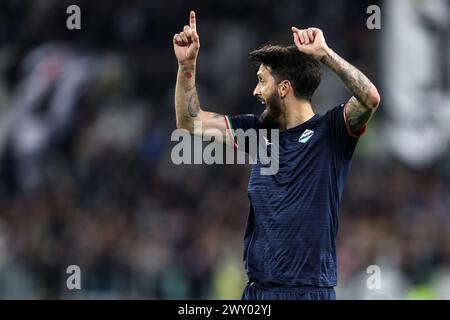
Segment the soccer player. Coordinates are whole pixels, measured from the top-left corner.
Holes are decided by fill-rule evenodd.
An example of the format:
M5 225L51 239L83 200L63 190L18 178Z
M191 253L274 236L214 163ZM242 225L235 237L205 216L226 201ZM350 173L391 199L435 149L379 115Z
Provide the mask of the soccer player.
M194 121L201 121L203 130L214 128L220 130L225 138L238 129L279 128L279 171L273 175L260 175L260 161L253 166L248 186L250 209L244 239L244 261L249 280L241 299L304 299L308 300L325 299L336 299L334 287L337 283L336 242L340 201L345 181L350 169L352 156L359 137L363 134L369 121L379 105L380 99L377 89L367 77L328 47L322 31L316 28L299 29L293 26L291 30L295 46L286 47L269 45L250 53L250 59L260 65L257 75L258 82L253 94L266 107L260 116L250 115L226 116L202 110L195 86L196 61L200 46L195 13L191 11L189 25L184 26L183 31L174 35L173 44L179 67L177 76L175 102L177 128L184 128L193 133ZM322 115L315 114L311 105L311 98L320 83L320 63L334 71L353 95L345 104L338 105ZM229 139L233 145L235 139Z

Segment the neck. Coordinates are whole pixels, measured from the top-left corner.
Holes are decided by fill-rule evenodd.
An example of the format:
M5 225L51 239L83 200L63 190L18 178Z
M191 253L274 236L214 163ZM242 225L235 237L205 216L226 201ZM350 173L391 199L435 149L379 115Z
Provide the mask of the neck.
M284 114L283 119L284 124L283 129L287 130L298 126L312 118L315 115L310 102L305 100L301 100L293 99L288 100L286 99L283 104L284 104Z

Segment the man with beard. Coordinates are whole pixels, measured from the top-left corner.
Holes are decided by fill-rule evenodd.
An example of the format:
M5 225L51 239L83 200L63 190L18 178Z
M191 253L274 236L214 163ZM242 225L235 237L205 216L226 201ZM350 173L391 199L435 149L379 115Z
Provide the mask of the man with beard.
M252 115L224 116L201 110L195 86L196 61L200 46L199 37L197 33L195 13L190 12L190 26L185 26L182 32L175 35L173 39L174 50L179 64L175 96L175 103L177 127L186 129L193 133L194 121L201 121L203 130L212 128L219 129L225 136L231 136L230 143L235 144L234 129L261 129L274 128L279 129L279 171L273 175L260 175L261 162L257 162L253 167L248 187L250 209L245 234L244 262L249 281L243 293L242 299L336 299L334 288L337 284L336 245L340 201L345 181L350 169L352 156L359 137L364 133L367 124L380 103L380 97L376 88L366 76L327 47L322 31L316 28L300 29L293 26L291 30L295 46L286 47L269 45L250 53L250 59L261 65L257 73L258 83L253 93L266 107L260 118ZM314 114L311 104L311 99L320 82L320 62L336 73L353 96L346 103L335 107L323 115ZM267 145L274 144L267 139Z

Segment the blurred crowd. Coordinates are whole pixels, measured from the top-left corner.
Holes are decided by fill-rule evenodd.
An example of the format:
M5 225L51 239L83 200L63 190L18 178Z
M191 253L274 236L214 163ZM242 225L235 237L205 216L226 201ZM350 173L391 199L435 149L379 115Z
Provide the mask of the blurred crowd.
M189 10L197 10L199 33L202 45L198 65L198 89L201 103L205 109L225 114L260 113L260 105L251 95L256 82L255 69L246 62L249 51L266 43L291 44L290 25L315 25L323 29L329 45L376 81L380 76L378 55L379 33L365 28L367 6L378 1L271 1L267 0L194 2L168 1L59 1L4 0L0 4L0 298L57 299L97 298L174 299L238 299L246 282L242 260L244 227L249 208L246 192L250 166L246 165L173 165L170 155L174 143L169 139L176 126L173 99L177 64L172 52L172 36L186 24ZM419 299L433 298L450 299L450 169L448 157L421 169L413 169L380 151L376 136L383 118L383 104L367 135L360 141L343 197L338 244L339 278L338 299ZM312 102L320 114L348 98L345 88L331 72L323 70L323 84ZM66 30L66 9L70 3L81 7L81 30ZM81 270L81 290L67 290L67 268L77 264ZM380 266L382 285L380 290L368 290L366 284L370 264Z

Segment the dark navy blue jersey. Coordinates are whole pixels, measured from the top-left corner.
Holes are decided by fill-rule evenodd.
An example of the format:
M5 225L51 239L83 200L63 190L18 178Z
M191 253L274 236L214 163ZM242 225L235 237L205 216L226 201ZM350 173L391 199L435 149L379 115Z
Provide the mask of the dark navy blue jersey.
M340 203L345 181L351 166L351 159L358 140L358 134L353 134L347 122L343 104L329 111L324 115L316 115L304 123L279 134L279 171L273 175L262 175L260 170L263 165L259 160L253 166L248 186L248 195L250 203L250 211L246 226L244 245L244 256L245 268L249 278L262 283L289 285L310 285L322 287L336 286L337 280L336 241ZM263 129L256 115L239 115L226 118L231 133L238 129Z

